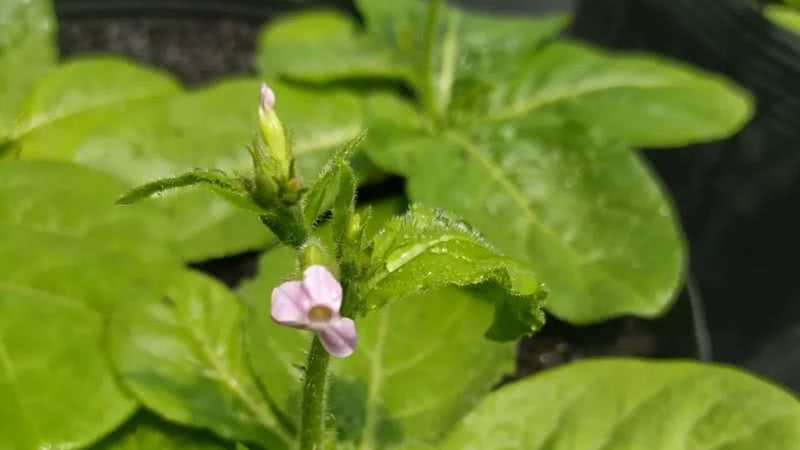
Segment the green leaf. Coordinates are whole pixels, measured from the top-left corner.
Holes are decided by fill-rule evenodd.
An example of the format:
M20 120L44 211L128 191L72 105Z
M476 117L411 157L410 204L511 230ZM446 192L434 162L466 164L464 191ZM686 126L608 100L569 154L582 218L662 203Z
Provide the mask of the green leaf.
M0 105L0 145L12 134L19 107L32 83L55 64L57 57L57 48L55 40L56 21L50 0L5 0L0 11L0 92L4 93Z
M332 361L333 377L331 383L330 402L340 439L347 443L360 444L362 448L388 448L409 440L416 442L435 442L483 395L506 374L513 370L514 348L513 343L497 343L486 340L476 331L487 327L492 317L492 305L468 291L454 288L444 288L409 297L357 322L359 340L356 352L349 358ZM246 326L248 351L254 370L275 404L283 410L290 421L296 424L299 412L301 369L310 334L274 324L270 319L269 291L295 273L294 251L280 247L261 257L258 278L243 285L239 291L251 309Z
M135 259L96 250L84 241L61 234L35 231L18 226L0 225L0 309L0 448L27 450L47 448L78 448L91 444L114 429L133 413L137 404L118 384L104 351L105 319L102 313L114 301L144 300L150 293L139 286L143 277Z
M14 131L15 147L25 158L58 158L74 150L74 146L86 135L96 128L117 120L126 110L133 109L157 98L174 95L180 92L180 88L173 79L163 73L142 67L118 58L104 57L103 58L79 59L63 64L40 79L35 83L25 101L19 121Z
M479 65L490 67L489 55L501 53L515 55L524 49L528 49L556 33L566 22L564 17L532 18L504 18L478 13L463 13L453 8L445 8L444 19L436 28L436 32L447 36L441 46L435 44L436 66L431 68L436 74L419 74L424 56L424 37L421 31L426 21L427 7L423 1L405 0L388 2L367 0L356 3L366 21L366 30L359 30L352 19L334 11L320 10L285 16L268 25L261 33L257 59L260 73L270 77L282 75L297 79L318 83L348 80L377 80L407 82L420 93L426 77L434 75L442 106L446 106L453 70L457 62L473 70ZM459 51L464 51L464 57L458 59Z
M303 198L303 207L306 223L309 227L315 224L320 216L334 201L336 194L339 189L339 179L346 176L344 172L349 172L349 176L353 178L352 170L350 167L350 161L357 147L363 139L363 134L345 145L333 155L326 165L321 170L316 180L311 186ZM351 189L355 190L355 185Z
M234 205L256 212L263 212L259 205L252 199L248 190L242 179L229 176L220 171L200 169L196 169L190 172L174 177L160 179L137 187L125 193L117 199L116 204L131 204L169 190L198 185L205 186L222 198L228 200Z
M156 418L152 414L140 413L118 430L95 446L91 447L91 450L222 450L226 449L233 450L232 445L224 443L218 439L195 430L186 429Z
M407 68L403 66L390 49L358 31L353 20L335 11L317 10L284 16L269 24L260 34L256 63L260 73L267 77L276 77L286 75L308 81L323 82L357 78L366 79L399 79L406 75Z
M470 135L452 130L441 137L412 129L404 134L390 129L392 118L404 111L400 102L383 100L369 109L374 123L370 139L381 137L377 129L383 129L384 140L369 142L365 149L381 166L409 177L407 189L412 200L447 209L462 217L502 251L528 263L546 284L550 293L546 307L553 314L572 323L592 323L627 314L652 317L661 313L670 305L681 282L683 263L683 244L667 197L648 169L635 154L596 133L587 132L582 126L552 118L506 123L498 129L482 128ZM415 126L398 118L394 123Z
M665 449L800 450L800 404L792 395L754 377L730 368L683 362L648 362L619 359L609 359L575 363L504 387L488 396L450 435L440 450L539 450L556 448L637 450L642 449Z
M479 331L486 328L492 320L492 305L467 291L454 288L441 288L412 296L404 301L394 303L368 317L358 321L359 344L353 356L335 362L330 398L331 407L336 420L341 440L360 443L361 448L389 448L402 442L436 443L441 436L504 376L513 372L515 344L492 342L482 337Z
M309 348L311 334L294 329L277 325L271 320L270 311L271 293L274 288L290 278L301 278L297 272L297 260L295 250L289 247L280 246L263 254L259 260L259 271L256 278L243 283L237 291L247 306L248 312L244 323L246 352L254 373L271 400L294 426L298 426L300 414L302 367L306 363L305 353Z
M365 303L355 310L361 313L378 308L389 302L420 292L446 286L467 286L485 283L499 286L492 297L496 307L495 323L504 325L517 324L514 328L524 334L533 332L543 324L544 318L541 308L545 293L533 274L523 265L499 253L465 223L442 212L415 206L406 215L391 220L373 239L368 273L353 283L354 296ZM497 326L493 326L490 337L506 340L517 339L519 335L499 335Z
M501 122L530 116L544 111L555 112L566 117L601 129L633 146L660 147L677 146L727 137L742 127L753 113L748 94L723 79L676 63L645 56L613 56L573 43L555 43L528 57L516 70L512 78L503 73L488 81L483 97L471 95L461 99L461 107L469 110L468 115L483 125L487 122Z
M764 13L767 18L776 24L796 33L800 33L800 10L794 7L789 7L781 5L772 4L764 6Z
M106 250L120 250L139 255L148 260L170 260L174 251L173 240L165 232L169 227L169 217L167 212L152 205L139 205L128 208L113 206L114 198L126 187L122 181L98 171L67 162L6 160L0 162L0 225L14 225L30 229L49 232L81 239L85 244ZM42 258L49 258L48 254L42 254ZM24 261L30 259L23 254Z
M109 346L111 357L123 383L142 403L162 416L179 423L210 429L224 438L260 443L270 448L288 448L291 440L266 402L250 372L243 350L242 309L238 301L223 285L197 273L183 271L174 273L161 298L121 304L112 317L109 335Z

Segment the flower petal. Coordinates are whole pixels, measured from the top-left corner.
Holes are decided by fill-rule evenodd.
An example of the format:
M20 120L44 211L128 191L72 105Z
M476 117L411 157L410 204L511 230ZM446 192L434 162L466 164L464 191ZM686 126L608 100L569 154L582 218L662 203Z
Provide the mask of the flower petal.
M271 314L272 320L280 324L300 328L305 327L308 323L307 312L311 305L311 300L300 281L289 281L283 283L272 291L271 304Z
M332 355L338 357L346 357L354 352L356 344L356 331L354 321L348 318L338 318L331 321L327 327L319 332L319 336L324 348Z
M328 269L321 265L311 265L305 271L303 285L311 298L312 306L317 305L322 305L327 307L332 311L338 314L342 301L342 288L340 284L334 277Z

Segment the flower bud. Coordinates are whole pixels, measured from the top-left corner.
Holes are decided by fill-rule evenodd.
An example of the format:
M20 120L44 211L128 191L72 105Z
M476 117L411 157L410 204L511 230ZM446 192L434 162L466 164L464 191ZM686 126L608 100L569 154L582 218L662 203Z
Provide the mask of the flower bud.
M349 220L347 227L347 233L348 239L355 239L359 237L361 233L362 229L362 219L360 213L353 213Z
M261 138L263 142L267 147L270 155L284 178L288 179L290 175L291 159L291 155L288 146L283 126L274 109L276 100L275 94L270 87L262 83L260 91L259 111L259 125Z
M303 267L309 267L315 265L327 265L332 262L329 256L322 245L318 242L311 240L304 245L302 252L302 261Z
M304 187L302 178L298 177L295 177L287 181L284 186L283 196L282 198L284 202L288 204L293 205L299 202L305 189Z

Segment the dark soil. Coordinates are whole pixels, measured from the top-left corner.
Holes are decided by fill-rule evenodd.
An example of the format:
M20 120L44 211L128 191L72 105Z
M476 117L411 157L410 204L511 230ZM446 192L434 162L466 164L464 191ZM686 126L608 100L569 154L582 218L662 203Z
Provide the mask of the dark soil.
M691 27L692 12L665 11L656 0L589 0L581 3L573 34L603 45L659 51L731 75L746 86L755 85L760 112L744 133L726 142L678 150L646 153L674 196L691 248L691 272L698 282L692 298L684 291L666 317L654 321L626 317L590 327L575 327L551 318L540 335L520 342L517 377L589 356L708 357L713 346L715 359L744 365L797 389L800 384L800 343L800 285L795 281L800 270L795 257L800 253L798 203L800 196L800 129L796 125L800 76L764 57L748 65L734 61L764 50L752 42L759 33L772 33L763 22L733 29L748 32L747 48L733 46L737 36L727 36L716 26L710 34L739 53L707 54L720 45L703 47ZM82 54L113 53L166 69L191 86L233 74L251 73L256 36L261 22L297 3L201 0L196 3L161 0L119 1L61 0L56 2L60 20L59 45L65 58ZM258 254L250 253L234 257L195 265L232 285L254 273ZM505 9L536 9L570 2L531 2L506 0ZM800 60L797 54L777 58L790 65ZM779 33L780 47L787 52L787 37ZM703 318L703 300L711 327L707 329ZM694 0L680 0L673 4L695 6ZM336 6L352 12L352 6L342 1ZM491 1L472 0L464 3L485 5Z

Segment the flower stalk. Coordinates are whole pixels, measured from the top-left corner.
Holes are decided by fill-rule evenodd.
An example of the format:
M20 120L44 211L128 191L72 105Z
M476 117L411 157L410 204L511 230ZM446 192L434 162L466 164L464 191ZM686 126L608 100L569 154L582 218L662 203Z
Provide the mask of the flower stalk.
M300 450L322 450L324 442L324 421L327 404L327 373L330 357L329 353L325 350L319 338L314 336L308 355L304 383L301 410L300 443Z

